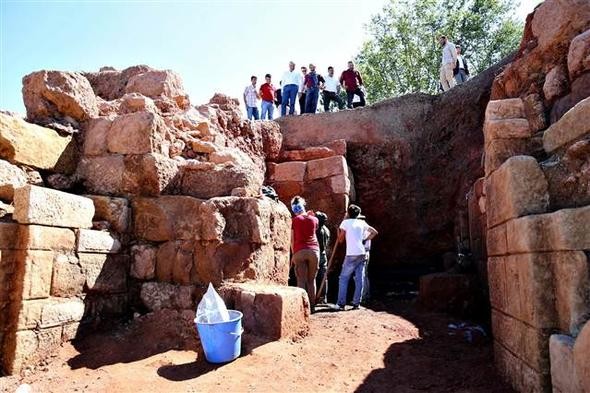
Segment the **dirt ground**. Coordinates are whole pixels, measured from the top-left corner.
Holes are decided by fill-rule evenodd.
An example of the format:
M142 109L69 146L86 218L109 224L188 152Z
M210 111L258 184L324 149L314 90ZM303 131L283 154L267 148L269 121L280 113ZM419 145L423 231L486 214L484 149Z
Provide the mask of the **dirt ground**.
M450 392L457 393L512 392L494 372L492 348L489 340L480 340L475 343L468 342L462 334L454 334L447 324L459 322L445 315L415 311L413 303L396 300L386 303L378 302L356 311L334 312L323 309L311 316L311 334L297 341L265 342L250 336L244 336L242 356L234 362L223 365L211 365L206 362L195 336L188 325L178 331L178 314L143 317L108 334L95 334L64 345L56 355L45 364L27 371L23 375L0 378L0 391L12 392L22 383L31 384L31 392L267 392L275 391L324 392Z

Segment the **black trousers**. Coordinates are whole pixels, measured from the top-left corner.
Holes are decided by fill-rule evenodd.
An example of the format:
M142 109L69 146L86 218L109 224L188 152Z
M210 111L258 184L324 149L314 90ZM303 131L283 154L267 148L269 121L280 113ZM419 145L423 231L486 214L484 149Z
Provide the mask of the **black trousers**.
M360 103L359 104L354 106L354 107L361 106L365 106L365 101L364 94L360 88L361 87L357 87L354 91L347 91L347 107L349 108L353 108L353 100L354 95L358 95L360 99Z
M325 112L329 112L330 105L331 101L335 101L337 104L339 109L343 109L344 105L344 103L342 99L337 93L328 91L324 91L323 94L323 100L324 110Z
M306 100L306 93L302 93L299 99L300 110L300 114L303 114L307 112L305 112Z

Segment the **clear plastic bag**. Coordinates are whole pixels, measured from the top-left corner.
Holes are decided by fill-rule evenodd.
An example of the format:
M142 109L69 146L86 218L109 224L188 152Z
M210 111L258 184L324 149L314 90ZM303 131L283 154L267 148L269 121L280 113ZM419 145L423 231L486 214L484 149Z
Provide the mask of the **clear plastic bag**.
M215 290L211 283L210 283L207 291L198 305L196 313L196 321L199 323L216 323L229 321L229 314L226 306L223 300Z

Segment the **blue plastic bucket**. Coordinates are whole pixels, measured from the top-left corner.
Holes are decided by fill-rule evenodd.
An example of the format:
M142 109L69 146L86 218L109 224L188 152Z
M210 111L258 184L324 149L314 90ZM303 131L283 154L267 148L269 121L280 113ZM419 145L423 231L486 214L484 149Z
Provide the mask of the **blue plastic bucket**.
M240 356L241 350L241 336L243 332L242 323L242 313L235 310L228 310L229 314L230 320L226 322L214 323L205 323L200 321L196 318L194 320L207 361L211 363L222 363L229 362Z

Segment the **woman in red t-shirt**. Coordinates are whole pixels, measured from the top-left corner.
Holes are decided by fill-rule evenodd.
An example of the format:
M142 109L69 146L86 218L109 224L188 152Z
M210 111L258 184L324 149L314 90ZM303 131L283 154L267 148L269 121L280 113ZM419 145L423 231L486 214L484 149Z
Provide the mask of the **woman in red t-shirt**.
M308 295L310 304L312 311L314 310L316 291L316 285L315 278L317 273L319 261L319 245L316 234L319 223L313 212L305 212L305 200L298 195L291 200L291 208L294 215L292 219L292 256L291 263L294 267L297 280L297 286L306 290Z

